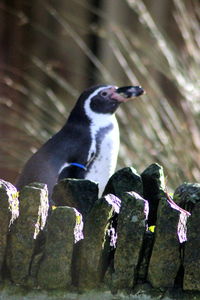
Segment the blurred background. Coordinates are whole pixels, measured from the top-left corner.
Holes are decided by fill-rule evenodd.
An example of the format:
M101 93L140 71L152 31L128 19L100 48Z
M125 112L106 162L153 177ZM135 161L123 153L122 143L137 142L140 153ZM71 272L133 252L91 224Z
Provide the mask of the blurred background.
M117 114L121 135L121 144L118 168L132 165L141 173L150 163L157 162L164 167L167 185L172 188L185 181L198 182L200 178L200 23L200 0L194 0L70 0L46 0L40 1L0 0L0 178L13 182L26 160L53 134L61 128L68 116L78 96L85 88L98 83L106 83L118 85L142 85L147 94L136 101L129 102L121 107Z

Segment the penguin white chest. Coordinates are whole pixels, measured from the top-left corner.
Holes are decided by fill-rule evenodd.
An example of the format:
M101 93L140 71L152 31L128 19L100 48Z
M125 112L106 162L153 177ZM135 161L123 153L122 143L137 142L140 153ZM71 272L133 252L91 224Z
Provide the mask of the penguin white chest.
M95 126L91 132L93 141L91 146L90 153L95 153L94 159L92 161L87 174L86 179L92 180L99 183L99 195L102 194L109 178L114 172L116 167L117 160L119 148L119 130L117 121L114 117L111 123L105 127L95 130Z

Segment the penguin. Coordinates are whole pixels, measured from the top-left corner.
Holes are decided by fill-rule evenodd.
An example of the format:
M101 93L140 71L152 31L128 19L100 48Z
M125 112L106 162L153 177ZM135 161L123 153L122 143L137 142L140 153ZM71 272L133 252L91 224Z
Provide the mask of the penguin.
M17 180L16 185L18 191L24 186L30 183L37 182L46 183L49 191L49 198L51 199L53 188L56 183L65 178L88 179L99 183L99 195L101 195L108 180L115 170L119 148L119 130L116 118L115 113L120 104L125 102L132 98L142 95L145 91L139 86L131 86L119 88L113 85L98 85L86 89L80 96L71 112L67 121L62 128L41 147L27 162Z

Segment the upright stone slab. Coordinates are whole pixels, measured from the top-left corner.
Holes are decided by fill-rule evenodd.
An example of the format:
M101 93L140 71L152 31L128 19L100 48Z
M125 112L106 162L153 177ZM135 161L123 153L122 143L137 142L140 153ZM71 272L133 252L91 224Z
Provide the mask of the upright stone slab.
M177 234L177 227L179 220L179 211L172 209L168 203L166 198L162 198L159 204L157 222L155 234L155 240L149 266L148 278L153 287L158 288L165 287L169 288L174 286L174 282L180 266L179 242Z
M72 261L73 247L75 239L75 231L78 219L82 216L73 208L64 206L66 207L58 207L53 210L51 215L48 221L47 232L47 237L45 246L44 257L41 263L38 275L38 285L43 288L48 289L65 288L71 285L71 265Z
M176 202L177 203L183 208L191 212L194 207L196 203L200 202L200 183L184 183L177 187L174 193L174 198Z
M18 216L19 214L19 204L17 191L15 187L10 183L3 180L0 180L0 273L1 271L3 262L4 262L7 243L7 234L9 230L9 227ZM1 274L0 277L1 279Z
M137 194L133 192L132 196L128 194L124 194L121 204L121 208L118 219L117 236L118 234L117 245L114 260L114 266L115 272L113 275L113 290L115 291L123 289L131 289L136 282L137 274L137 269L143 238L144 233L146 229L146 218L145 214L146 202Z
M103 194L105 195L110 193L116 196L123 200L124 193L134 191L141 195L143 194L143 186L141 177L133 167L127 167L122 169L121 169L112 175L108 182L106 186ZM118 217L118 213L113 213L113 214L109 221L108 229L105 240L106 240L104 249L103 253L105 265L104 272L102 273L107 273L105 281L108 283L110 277L110 273L113 273L113 259L115 251L116 245L116 236ZM107 260L107 265L106 263Z
M88 180L80 179L65 179L61 181L54 187L52 198L55 203L56 206L67 206L76 208L81 214L85 217L91 209L93 205L98 198L98 184L94 182Z
M185 244L184 260L183 264L184 268L184 272L183 289L186 290L191 290L200 291L200 271L199 267L200 261L200 230L199 226L200 206L200 183L184 183L175 189L174 197L181 207L182 207L192 213L187 222L187 241Z
M200 291L200 236L200 228L199 224L200 220L200 202L194 205L196 206L193 208L192 213L188 221L187 230L188 228L188 240L185 245L184 266L184 276L183 289L185 290L189 290Z
M149 210L148 219L147 223L150 230L146 231L144 235L143 246L142 245L141 255L138 268L138 280L142 282L146 281L147 277L149 262L154 242L154 231L157 219L157 211L159 202L163 196L166 196L164 191L165 187L164 180L164 174L163 169L160 165L156 164L152 164L144 170L141 176L143 184L143 194L145 199L148 200L149 206Z
M142 180L140 176L137 172L133 167L128 167L121 169L112 175L107 184L104 191L103 195L109 194L113 194L119 197L121 197L122 196L124 192L128 192L132 191L136 192L141 195L143 195L143 189Z
M154 163L144 170L142 174L141 174L143 185L143 197L148 200L149 204L149 209L148 226L152 226L156 225L157 214L157 210L159 202L161 198L161 197L165 195L164 191L165 189L164 176L163 167L158 164Z
M95 203L91 211L88 216L85 224L84 233L84 239L81 244L80 250L80 258L78 261L79 265L75 267L77 271L75 275L79 277L78 283L79 287L83 289L89 289L94 288L98 286L101 279L102 269L102 253L104 246L108 223L110 218L113 214L113 211L119 210L119 199L113 195L108 195L105 197L101 198L97 201Z
M45 225L49 207L48 202L48 195L47 186L44 184L35 183L24 187L20 192L19 200L20 202L20 212L18 218L12 226L11 231L9 236L8 245L7 264L9 268L10 272L11 278L15 283L20 284L26 284L29 276L31 264L33 259L35 249L37 234L43 229Z

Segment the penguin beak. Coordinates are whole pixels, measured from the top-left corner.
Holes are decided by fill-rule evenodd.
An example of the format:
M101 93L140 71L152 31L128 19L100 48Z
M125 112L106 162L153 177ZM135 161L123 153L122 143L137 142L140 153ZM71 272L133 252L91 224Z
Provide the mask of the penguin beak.
M120 102L125 102L129 101L129 100L137 97L145 93L144 89L140 86L126 86L124 87L120 87L118 88L114 87L109 89L111 93L111 89L112 91L112 92L110 96L111 99L116 100Z

